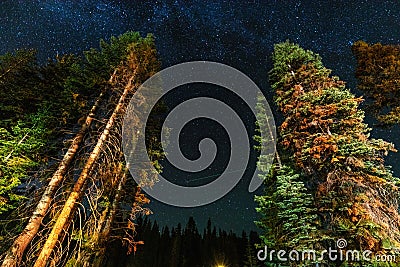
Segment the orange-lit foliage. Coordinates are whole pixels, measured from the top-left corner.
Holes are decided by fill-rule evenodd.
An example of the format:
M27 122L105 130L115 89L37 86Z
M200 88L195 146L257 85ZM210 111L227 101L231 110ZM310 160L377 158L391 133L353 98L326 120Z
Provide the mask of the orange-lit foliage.
M340 81L336 78L329 77L323 72L317 69L312 65L304 65L296 71L296 75L288 76L285 86L277 90L277 96L284 96L287 101L277 103L286 118L281 127L282 139L283 146L294 148L295 161L301 167L308 167L304 170L319 170L328 162L337 162L342 158L338 154L338 148L335 140L346 125L353 127L357 123L363 123L357 115L357 107L361 100L360 98L347 98L335 103L335 97L325 93L328 90L339 90L344 87L344 82ZM342 116L345 110L348 116ZM351 108L346 110L349 105Z
M321 237L332 240L345 237L349 243L349 247L367 249L376 251L386 248L398 247L400 243L400 218L398 212L398 181L384 165L383 157L390 151L394 151L393 145L384 141L369 138L369 129L364 122L364 113L358 108L363 99L354 96L337 77L330 77L330 71L323 66L318 56L309 51L305 51L295 45L284 43L290 48L285 48L288 54L274 56L276 61L279 56L280 62L274 62L271 78L272 86L276 91L276 101L285 118L280 128L282 144L292 157L297 168L307 175L304 182L309 184L309 190L314 192L314 201L321 220ZM282 63L283 58L287 60L286 64ZM302 62L301 57L308 59Z
M359 82L358 88L365 93L368 97L372 98L373 102L370 107L373 112L383 124L392 124L400 122L400 46L396 45L383 45L379 43L372 45L370 45L362 41L358 41L352 45L352 50L357 60L356 76Z
M131 254L133 250L135 254L137 250L137 245L143 245L145 242L140 240L138 241L135 240L136 230L136 226L135 222L139 216L150 215L152 212L147 208L142 206L150 203L150 198L149 200L143 192L142 194L141 187L137 186L133 205L131 211L130 216L127 222L127 224L124 230L124 234L121 238L123 243L127 248L127 255Z

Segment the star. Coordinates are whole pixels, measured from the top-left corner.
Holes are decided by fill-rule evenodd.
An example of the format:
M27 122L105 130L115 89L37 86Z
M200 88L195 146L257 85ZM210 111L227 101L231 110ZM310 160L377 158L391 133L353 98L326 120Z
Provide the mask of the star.
M350 88L355 88L354 63L350 47L356 40L363 39L369 42L400 43L400 11L400 1L381 1L378 6L372 0L356 1L222 1L186 1L182 0L170 1L91 1L87 0L75 1L48 0L26 1L22 4L12 0L2 0L0 6L0 54L20 48L28 47L37 49L40 62L46 62L47 58L54 58L56 54L77 53L81 55L82 51L94 47L98 48L100 39L109 40L110 36L119 35L129 30L139 31L143 35L151 32L155 35L157 48L164 68L178 63L195 60L207 60L225 63L244 72L257 84L261 86L269 101L273 102L273 93L268 84L267 78L271 65L271 54L274 44L288 39L320 54L326 66L333 69L334 74L347 81ZM237 232L256 229L253 222L258 217L255 211L254 195L246 191L251 175L247 175L228 195L216 202L203 207L191 209L182 209L168 206L153 200L150 206L154 213L153 217L162 225L167 224L174 226L179 222L185 222L188 216L194 216L200 228L205 225L208 217L223 228L232 229ZM180 91L173 95L172 104L202 93L217 97L237 108L237 112L244 114L248 112L234 97L214 88L198 88L194 90ZM188 140L197 139L211 132L222 147L227 147L229 138L213 124L200 122L183 135ZM222 172L230 152L222 149L215 162L198 177L217 175ZM175 180L182 180L187 174L165 166L164 172L173 174ZM187 154L194 156L197 152L197 146L189 142L181 145ZM254 128L254 120L251 116L243 115L248 129ZM394 166L393 171L399 171L398 158L393 156L388 163ZM249 164L254 170L258 153L252 152ZM391 135L399 148L398 132L394 131ZM262 188L254 194L263 194Z

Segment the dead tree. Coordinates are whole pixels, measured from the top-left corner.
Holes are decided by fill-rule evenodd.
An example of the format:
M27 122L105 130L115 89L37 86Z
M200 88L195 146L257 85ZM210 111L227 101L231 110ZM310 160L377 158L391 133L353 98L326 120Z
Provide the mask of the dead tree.
M75 205L81 196L90 172L93 166L100 154L103 145L106 141L117 117L118 117L126 102L126 98L132 89L133 89L132 82L135 76L133 74L125 88L125 89L106 126L95 147L89 157L78 179L75 184L69 197L65 203L63 208L48 237L35 263L34 267L45 266L48 259L53 249L58 241L58 239L65 225L71 219L71 211L74 209Z
M1 266L4 267L14 267L19 265L25 250L39 230L43 219L47 212L54 197L54 195L60 184L63 180L68 168L79 148L82 141L94 118L96 110L100 103L104 93L102 92L96 100L79 132L77 133L70 146L52 177L43 194L35 210L29 220L28 223L22 232L15 240L10 248L7 252L4 260Z

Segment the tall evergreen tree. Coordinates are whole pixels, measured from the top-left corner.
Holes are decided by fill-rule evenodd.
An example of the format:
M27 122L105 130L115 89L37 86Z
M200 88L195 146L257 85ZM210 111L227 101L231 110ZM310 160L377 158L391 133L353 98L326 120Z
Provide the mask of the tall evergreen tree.
M81 145L84 137L87 142L90 137L86 135L86 131L93 131L102 126L89 124L97 114L105 117L111 106L114 110L99 139L80 176L83 179L75 184L76 194L70 200L71 205L63 205L68 215L60 220L65 231L73 222L76 216L68 216L76 211L76 197L80 198L86 189L88 177L94 181L96 188L104 187L96 198L97 204L89 207L97 209L90 211L84 227L78 230L79 234L71 233L78 239L85 239L84 248L69 255L71 262L76 262L76 258L94 265L98 264L104 253L98 253L104 250L116 217L116 211L120 212L120 198L126 193L125 186L126 176L123 172L119 143L122 118L128 98L141 83L158 70L159 64L153 38L150 34L145 39L137 33L129 32L118 37L113 37L110 44L103 42L100 50L93 49L86 53L86 58L82 59L73 55L57 56L56 60L50 61L45 66L38 66L33 51L18 52L0 57L0 94L8 97L0 102L0 111L3 107L7 109L13 97L18 96L20 101L14 102L26 109L17 112L7 125L9 129L0 129L0 175L0 187L0 209L11 208L10 204L15 204L18 197L13 190L26 175L27 171L38 165L37 147L44 148L49 140L42 141L43 132L55 140L61 126L75 124L86 106L86 101L91 102L90 98L103 91L95 101L89 116L83 118L82 128L77 134L46 189L39 203L24 230L14 242L7 253L7 259L3 262L4 266L15 266L19 264L27 247L42 226L42 220L47 221L49 216L48 211L60 184L68 174L71 161L79 162L85 152ZM129 243L128 251L136 251L136 245L144 243L133 240L135 229L134 220L136 216L131 216L122 229L133 234L124 239ZM130 205L133 201L132 215L138 212L149 214L148 209L140 206L149 201L141 194L132 194ZM16 123L19 115L26 119L38 110L49 110L45 119L42 115L35 123ZM150 154L159 170L157 160L163 156L158 150L157 138L149 134L152 144ZM53 242L59 236L57 230L50 239L47 252L37 264L45 264ZM6 91L9 89L22 87L22 85L29 87L23 95L18 90ZM96 114L103 96L107 96L110 101L100 107L100 111ZM105 140L111 136L113 140L107 144L108 149L102 149ZM152 132L157 123L153 123L148 131ZM21 231L20 227L13 230L16 235ZM0 114L7 122L8 114ZM75 157L78 148L81 152L81 156ZM0 252L7 248L5 244ZM96 259L96 264L89 259ZM46 128L40 127L46 123ZM88 194L89 198L95 194ZM90 209L84 205L83 209ZM113 232L113 238L117 232Z
M182 241L182 266L201 266L199 260L201 256L200 252L201 246L201 237L198 230L196 223L193 217L189 217L188 221L184 230Z
M393 145L384 141L369 138L369 129L364 122L364 114L358 107L362 99L355 97L337 77L330 77L330 71L323 66L320 56L310 51L305 50L294 44L287 42L275 46L273 57L274 66L270 73L271 88L276 92L276 102L284 117L280 130L281 143L294 169L290 172L293 179L281 179L280 188L290 188L293 180L305 186L300 192L309 192L313 199L313 207L318 215L315 248L334 247L336 239L346 238L348 242L348 249L370 250L377 252L383 249L392 249L398 246L400 241L398 204L398 181L384 165L384 157L389 151L394 150ZM297 208L301 206L294 202L292 206L287 206L286 201L275 203L273 199L266 197L266 207L277 206L276 214L280 214L279 208ZM296 229L297 220L286 211L282 217L285 221L281 228ZM276 235L273 244L284 238L296 240L297 232L288 232L288 236L283 233ZM272 235L282 229L269 229L265 221L258 225L268 229L267 234ZM259 210L263 213L268 210L261 206ZM275 187L275 195L280 192L279 187Z
M169 263L170 263L168 267L181 267L181 261L182 241L182 231L181 226L179 223L177 227L174 231L171 232L171 244L171 250Z

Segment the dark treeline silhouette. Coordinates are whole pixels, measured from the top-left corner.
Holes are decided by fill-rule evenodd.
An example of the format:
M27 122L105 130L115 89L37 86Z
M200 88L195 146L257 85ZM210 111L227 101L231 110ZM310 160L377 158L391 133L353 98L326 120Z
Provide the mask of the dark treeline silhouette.
M108 266L162 267L194 267L213 266L250 267L261 266L256 257L256 252L254 245L260 241L257 233L252 231L248 234L244 230L240 236L231 231L227 231L215 228L209 218L206 227L202 233L198 230L194 218L190 217L185 227L179 223L176 227L169 228L168 226L160 227L156 221L152 222L147 218L138 218L138 225L137 240L143 240L144 244L138 245L136 251L132 251L131 255L126 255L125 250L119 246L111 245L108 251Z

